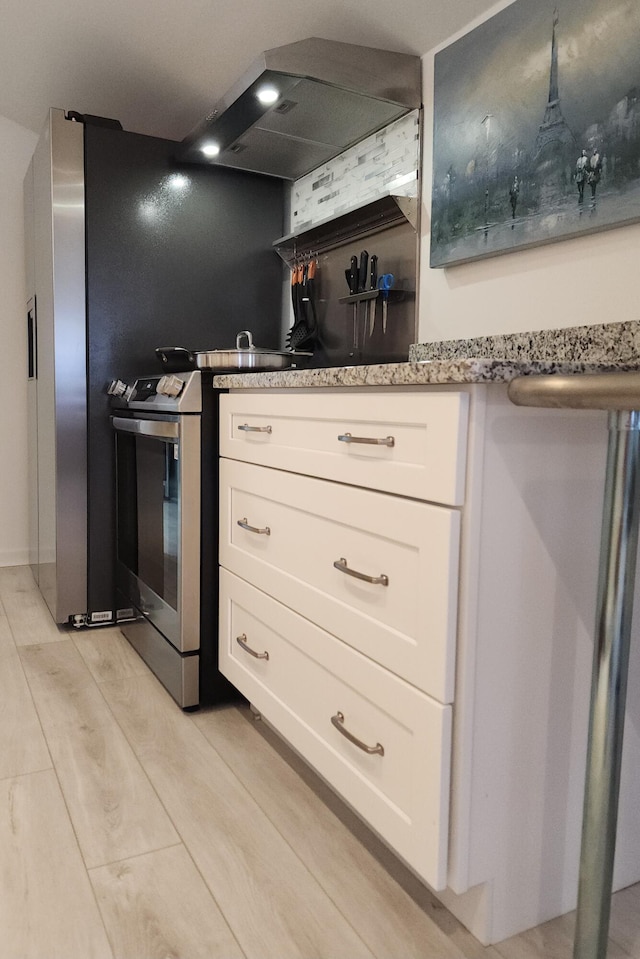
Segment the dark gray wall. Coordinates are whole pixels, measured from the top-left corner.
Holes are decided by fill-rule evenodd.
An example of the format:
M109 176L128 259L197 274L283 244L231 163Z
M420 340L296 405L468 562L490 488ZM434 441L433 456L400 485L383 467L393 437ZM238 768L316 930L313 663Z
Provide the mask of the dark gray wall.
M259 346L280 347L282 265L270 244L283 234L284 184L279 180L218 167L178 166L172 160L177 143L101 127L85 126L88 357L89 555L89 610L112 609L112 562L114 539L113 486L113 446L106 386L116 376L127 381L161 371L153 352L159 346L183 345L192 349L232 348L238 331L251 329Z

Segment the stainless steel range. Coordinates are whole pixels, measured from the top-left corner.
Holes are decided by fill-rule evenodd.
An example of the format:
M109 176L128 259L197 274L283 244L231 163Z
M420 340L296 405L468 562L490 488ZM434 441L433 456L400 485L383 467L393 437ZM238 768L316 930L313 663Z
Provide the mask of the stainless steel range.
M116 411L111 418L116 440L117 526L116 564L117 618L126 637L183 709L234 697L235 690L217 670L217 428L218 393L211 386L211 375L198 370L169 376L150 376L129 386L116 379L109 388Z

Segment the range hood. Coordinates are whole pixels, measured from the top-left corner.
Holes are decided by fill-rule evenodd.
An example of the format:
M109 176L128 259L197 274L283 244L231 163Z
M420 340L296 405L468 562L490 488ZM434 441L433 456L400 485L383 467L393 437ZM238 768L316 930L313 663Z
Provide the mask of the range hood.
M293 180L304 175L359 141L419 106L421 102L421 63L419 57L316 38L310 38L264 52L244 75L216 105L212 112L181 142L177 157L179 161L219 164Z

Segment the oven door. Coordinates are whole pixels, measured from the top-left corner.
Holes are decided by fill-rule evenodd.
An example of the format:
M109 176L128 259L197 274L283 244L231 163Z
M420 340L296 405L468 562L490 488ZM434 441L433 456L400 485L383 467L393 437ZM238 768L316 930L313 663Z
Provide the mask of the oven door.
M119 589L140 614L148 621L182 654L198 649L200 642L200 415L112 417L116 438L117 504L117 581Z

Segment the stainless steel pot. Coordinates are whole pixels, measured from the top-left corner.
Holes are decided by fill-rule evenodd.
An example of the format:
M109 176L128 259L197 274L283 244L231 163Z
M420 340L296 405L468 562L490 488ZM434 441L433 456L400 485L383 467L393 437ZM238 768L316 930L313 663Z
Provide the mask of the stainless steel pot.
M178 372L193 368L220 371L274 371L291 367L298 358L309 357L312 353L263 349L254 346L251 331L242 331L236 336L236 349L201 351L192 352L182 347L158 348L155 352L166 372ZM246 346L241 346L242 340L246 339Z

